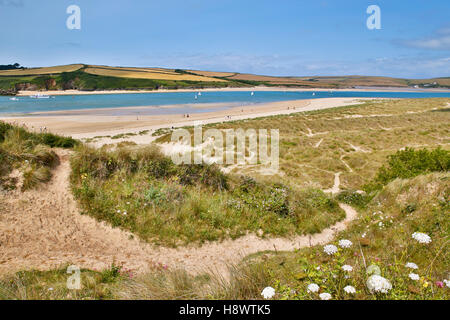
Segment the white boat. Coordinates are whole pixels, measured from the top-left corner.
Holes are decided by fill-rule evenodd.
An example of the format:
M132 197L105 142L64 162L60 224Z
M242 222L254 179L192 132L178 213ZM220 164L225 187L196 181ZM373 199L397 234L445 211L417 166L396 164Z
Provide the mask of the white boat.
M200 92L198 92L198 96L201 96L203 94Z
M254 92L251 92L251 96L254 96Z
M313 91L312 95L315 96L315 93Z
M41 94L38 94L34 95L30 95L30 98L39 99L46 99L50 98L50 96Z
M8 100L15 101L19 101L19 99L15 97L13 97Z

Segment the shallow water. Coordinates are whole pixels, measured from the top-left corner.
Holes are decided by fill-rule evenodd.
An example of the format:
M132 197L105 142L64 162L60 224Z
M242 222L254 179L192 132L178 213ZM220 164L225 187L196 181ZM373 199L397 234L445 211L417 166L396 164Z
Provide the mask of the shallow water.
M115 114L119 115L132 114L150 115L209 112L232 107L263 103L291 100L346 97L351 98L365 97L382 98L417 98L450 97L450 92L388 92L336 91L332 92L326 91L316 91L314 96L311 91L255 91L253 96L250 91L203 91L200 96L194 92L171 92L149 93L111 94L52 96L48 99L35 99L27 97L17 97L18 101L13 101L8 97L0 96L0 113L4 116L40 112L111 108L153 106L148 108L144 108L124 110L108 111L108 114ZM207 106L207 104L216 104L220 102L220 106ZM169 105L174 107L164 107Z

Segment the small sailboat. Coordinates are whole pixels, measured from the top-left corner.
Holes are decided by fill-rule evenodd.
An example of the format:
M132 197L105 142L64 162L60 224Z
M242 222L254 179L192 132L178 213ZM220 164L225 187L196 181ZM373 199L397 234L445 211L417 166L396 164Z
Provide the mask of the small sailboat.
M315 96L315 92L313 92L312 95Z
M39 99L46 99L50 98L50 96L41 94L38 94L34 95L30 95L30 98Z
M13 97L8 100L15 101L19 101L19 99L15 97Z
M198 96L201 96L203 94L200 92L198 92Z
M251 96L254 96L254 92L251 92Z

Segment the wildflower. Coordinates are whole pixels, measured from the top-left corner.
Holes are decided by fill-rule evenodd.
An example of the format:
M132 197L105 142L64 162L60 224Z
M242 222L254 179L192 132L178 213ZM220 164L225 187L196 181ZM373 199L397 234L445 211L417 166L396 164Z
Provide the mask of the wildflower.
M51 291L55 290L51 287L47 290Z
M373 264L371 265L366 269L366 273L370 275L380 275L381 273L381 272L380 268L376 265Z
M353 271L353 267L349 265L343 265L342 268L343 271L349 272Z
M427 281L424 281L423 286L425 288L427 288L429 284Z
M378 224L379 227L382 228L384 226L382 222L380 221Z
M123 215L127 215L127 212L125 211L124 210Z
M450 287L450 281L448 280L443 280L443 281L447 287Z
M414 269L418 269L418 267L415 263L409 262L407 263L406 263L405 267L407 268Z
M261 294L264 298L265 299L271 299L275 294L275 289L269 286L269 287L264 288Z
M339 241L339 246L342 248L348 248L352 246L352 242L349 240L343 239Z
M443 288L444 284L444 283L440 281L436 281L436 286L439 288Z
M320 300L328 300L332 299L332 298L331 294L327 293L322 293L318 296L322 299Z
M120 208L118 211L117 209L117 213L120 213L121 212Z
M411 237L420 243L428 244L429 243L432 241L429 235L428 235L424 233L418 232L414 232Z
M393 288L390 282L385 278L379 275L373 275L368 278L366 284L368 288L371 293L386 293Z
M348 285L349 286L344 287L344 291L348 294L354 294L356 293L356 289L352 286Z
M328 245L324 246L324 252L329 255L332 255L336 253L338 249L337 248L336 246L332 245Z
M361 237L364 238L365 238L367 234L368 233L364 232Z
M319 291L319 286L317 284L313 283L311 284L309 284L307 288L307 291L311 293L315 293Z
M416 281L420 279L419 275L414 273L410 273L409 276L410 279Z

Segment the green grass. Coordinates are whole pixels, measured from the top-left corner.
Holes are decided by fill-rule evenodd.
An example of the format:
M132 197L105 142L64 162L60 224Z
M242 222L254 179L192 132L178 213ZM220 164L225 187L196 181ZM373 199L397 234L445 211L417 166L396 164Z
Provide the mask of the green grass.
M386 157L405 147L430 149L441 145L443 150L449 150L450 116L447 105L450 101L448 98L428 99L374 100L357 105L277 116L205 125L204 130L211 128L223 130L230 129L279 129L280 137L280 169L284 174L282 179L285 184L294 184L304 187L312 186L323 189L332 188L335 172L341 172L341 185L342 189L357 190L371 181L385 161ZM258 176L256 167L237 166L231 173ZM154 135L163 135L155 141L162 144L170 141L171 130L163 129ZM310 137L308 129L315 135ZM361 148L362 152L353 148ZM419 133L429 132L425 135ZM315 147L321 141L320 145Z
M275 299L319 299L319 293L330 293L334 299L359 299L363 300L386 299L401 300L449 300L449 288L439 286L444 279L448 280L448 258L450 223L448 219L450 190L450 176L448 172L422 175L409 179L396 179L385 186L360 214L347 230L339 233L333 242L339 249L335 255L329 256L323 250L323 245L290 252L263 252L251 255L238 265L230 266L230 280L225 280L222 275L208 273L192 276L181 270L169 270L164 266L158 266L150 272L138 275L114 265L103 271L81 270L81 290L67 290L66 285L67 275L64 268L47 271L33 271L21 272L0 279L0 299L245 299L261 299L261 291L269 285L276 289ZM368 270L378 267L380 275L389 280L393 288L386 294L370 292L367 287ZM422 245L410 236L415 232L424 232L431 237L432 243ZM338 242L341 238L353 241L351 248L340 248ZM307 292L307 285L315 283L321 288L318 293ZM356 295L345 294L343 288L348 285L356 287ZM414 281L408 277L411 272L417 273L421 279ZM405 265L409 262L417 264L418 270L408 269ZM342 265L350 265L354 269L348 273L342 270Z
M416 99L404 100L372 101L355 106L211 125L207 128L280 128L280 167L285 175L262 177L241 167L224 176L215 166L177 166L153 148L135 146L129 143L96 149L78 145L72 164L71 185L83 212L110 224L130 231L146 241L172 246L238 237L246 233L263 231L263 236L305 234L317 232L343 218L343 213L337 206L337 201L348 203L359 211L359 217L331 243L340 248L335 256L325 255L322 245L290 252L260 252L247 257L238 265L230 266L230 281L225 281L221 275L206 273L193 276L182 270L167 270L162 265L144 274L135 275L114 265L104 271L82 270L82 291L72 291L65 287L67 276L64 268L47 271L26 271L0 279L0 298L7 299L261 299L261 291L269 285L276 289L275 299L319 299L318 293L307 293L308 284L315 283L320 286L320 293L328 292L336 299L449 299L449 289L438 287L444 279L449 280L448 268L450 181L448 169L449 117L448 107L449 99ZM372 294L367 288L367 268L376 264L382 276L391 281L392 289L386 294ZM319 190L331 187L335 173L341 171L342 190L334 200ZM413 232L424 232L432 238L431 244L421 244L412 238ZM353 244L347 250L338 246L340 239L350 239ZM355 295L344 293L343 287L353 285L357 291ZM410 270L404 266L408 261L418 265L419 270ZM342 269L343 264L352 265L353 271L347 274ZM418 281L411 280L408 276L412 271L420 276ZM309 129L314 133L324 133L311 137L305 136ZM171 138L167 135L158 140L164 142ZM166 128L158 133L171 134ZM375 183L377 188L364 188ZM314 147L322 139L320 147Z
M110 151L108 148L96 149L80 146L72 160L72 170L71 181L74 194L79 201L83 212L101 220L109 222L113 227L121 227L134 233L146 241L173 246L194 242L198 243L242 236L248 231L280 236L318 232L344 218L344 213L335 202L319 190L309 188L301 190L274 182L261 181L225 175L216 166L204 165L174 165L170 159L162 155L153 147L123 146Z
M448 255L450 224L448 219L449 205L449 182L450 177L448 173L433 173L406 180L396 180L387 185L368 205L366 209L361 211L358 219L348 230L341 232L333 243L337 245L338 239L349 239L354 243L350 249L339 248L337 255L329 256L323 252L323 245L294 252L278 253L267 259L257 256L252 259L254 268L264 269L271 280L265 283L277 289L276 299L318 299L318 295L307 292L307 285L314 282L320 286L320 292L327 292L337 299L448 299L449 288L439 288L436 283L448 278ZM368 277L366 270L371 264L379 267L382 275L392 283L392 290L387 294L373 294L367 290L366 281ZM431 244L420 244L410 236L415 232L426 232L432 239ZM346 294L342 289L348 285L354 286L358 292L354 296ZM258 297L260 292L256 290L240 298L250 299ZM418 264L419 270L412 270L405 267L406 262L412 262ZM353 271L347 274L341 268L343 264L352 265ZM412 271L420 276L420 281L413 281L408 276ZM252 282L251 278L245 281Z

